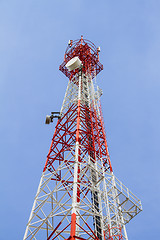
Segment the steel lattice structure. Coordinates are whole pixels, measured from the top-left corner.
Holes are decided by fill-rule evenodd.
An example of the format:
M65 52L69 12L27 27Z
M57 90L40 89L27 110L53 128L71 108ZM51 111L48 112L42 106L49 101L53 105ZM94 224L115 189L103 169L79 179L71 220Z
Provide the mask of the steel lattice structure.
M103 69L103 65L99 61L99 51L92 42L82 38L79 40L71 41L65 53L64 62L60 65L60 69L69 79L66 92L49 151L30 216L23 239L46 240L62 239L69 240L77 239L112 240L128 239L125 226L128 222L142 210L141 201L135 196L114 176L109 155L104 126L101 108L100 99L102 92L96 83L96 75ZM70 71L66 67L66 63L77 55L83 64L80 68Z

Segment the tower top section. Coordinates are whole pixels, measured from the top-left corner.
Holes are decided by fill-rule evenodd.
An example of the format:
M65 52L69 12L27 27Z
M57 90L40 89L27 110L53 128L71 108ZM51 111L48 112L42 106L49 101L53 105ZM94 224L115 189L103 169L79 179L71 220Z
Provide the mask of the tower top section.
M76 69L69 71L66 65L72 58L77 57L79 58L82 64L82 71L85 73L89 73L92 77L93 79L102 69L103 71L103 66L99 61L99 57L100 47L97 48L91 41L84 39L83 40L83 36L81 36L81 39L75 40L69 40L68 46L66 50L64 55L64 59L63 63L59 66L59 70L63 72L69 79L72 75L72 77L80 70Z

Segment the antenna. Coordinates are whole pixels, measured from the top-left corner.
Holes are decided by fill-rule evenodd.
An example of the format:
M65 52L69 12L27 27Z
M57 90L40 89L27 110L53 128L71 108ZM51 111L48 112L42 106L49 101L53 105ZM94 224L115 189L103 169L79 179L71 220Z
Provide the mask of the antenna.
M99 56L100 48L97 48L92 42L85 39L81 36L80 40L70 41L65 52L64 60L59 68L69 80L62 106L60 112L52 112L46 118L46 124L52 123L54 118L58 118L49 150L31 212L24 236L23 240L62 240L128 240L126 229L126 224L142 210L141 201L120 181L114 175L107 144L101 107L100 98L102 94L102 90L97 85L96 76L103 70L103 66L99 60Z

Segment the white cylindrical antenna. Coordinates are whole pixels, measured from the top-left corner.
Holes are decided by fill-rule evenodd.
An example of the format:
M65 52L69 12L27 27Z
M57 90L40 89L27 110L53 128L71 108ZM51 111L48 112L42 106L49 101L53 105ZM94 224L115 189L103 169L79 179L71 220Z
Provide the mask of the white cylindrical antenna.
M98 53L99 52L101 51L100 46L97 48Z
M81 68L79 67L83 64L82 63L81 61L77 56L73 58L69 61L67 63L65 66L67 67L69 71L76 70L74 69Z

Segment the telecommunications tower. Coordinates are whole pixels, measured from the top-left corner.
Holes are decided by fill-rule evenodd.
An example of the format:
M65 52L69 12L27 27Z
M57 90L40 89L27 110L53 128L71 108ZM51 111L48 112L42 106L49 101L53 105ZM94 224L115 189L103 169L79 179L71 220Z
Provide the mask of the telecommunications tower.
M45 118L48 125L55 118L57 118L57 122L47 158L26 229L23 240L72 240L76 239L85 240L91 239L98 240L128 240L125 225L142 210L141 201L134 195L114 176L109 155L102 114L100 99L103 91L96 85L96 75L103 69L103 65L99 61L99 57L100 47L96 48L93 43L82 38L74 41L70 40L64 56L64 60L59 68L69 79L68 85L60 112L53 112Z

